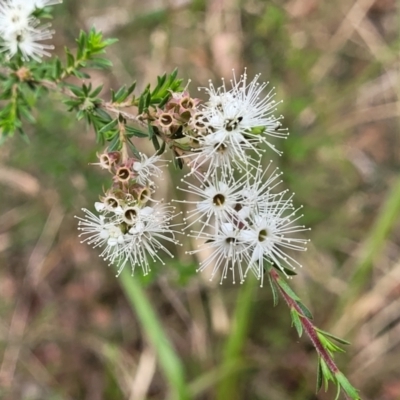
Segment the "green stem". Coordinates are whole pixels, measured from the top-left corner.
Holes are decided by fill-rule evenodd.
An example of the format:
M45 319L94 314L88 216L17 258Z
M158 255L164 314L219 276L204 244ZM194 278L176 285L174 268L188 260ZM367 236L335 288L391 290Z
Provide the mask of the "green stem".
M184 370L182 363L173 348L163 329L161 324L145 292L135 278L131 276L129 270L125 267L119 277L119 281L124 290L129 303L132 309L135 313L139 321L144 334L149 342L153 347L158 357L158 361L170 388L170 400L186 400L190 399L187 386L185 381Z
M257 287L258 281L251 276L246 281L241 289L237 300L237 304L230 335L223 350L223 356L221 368L224 370L232 368L241 363L241 353L245 344L251 317L251 313L253 306L253 298ZM233 372L221 380L217 388L217 400L233 400L242 398L238 389L238 374Z

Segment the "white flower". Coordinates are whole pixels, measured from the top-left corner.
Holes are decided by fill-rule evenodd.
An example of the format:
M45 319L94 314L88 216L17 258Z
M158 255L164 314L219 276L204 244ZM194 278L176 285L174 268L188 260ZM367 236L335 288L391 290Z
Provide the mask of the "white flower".
M242 218L248 218L253 213L263 211L267 211L268 207L275 206L276 202L280 203L283 195L288 191L286 190L279 193L275 193L274 190L283 180L277 181L275 180L283 174L279 170L279 168L275 168L269 176L267 174L272 164L272 160L264 169L260 165L258 168L250 170L247 175L244 185L240 192L241 200L239 214Z
M9 0L5 2L7 3L10 7L19 8L24 11L28 15L32 13L37 9L42 9L47 6L54 5L62 3L62 0Z
M31 12L27 7L22 4L13 4L13 2L0 2L0 36L2 37L6 36L15 32L19 32L29 28L34 19L30 16Z
M231 83L232 88L228 91L223 80L222 86L216 89L211 82L208 88L204 88L209 95L209 100L206 106L201 110L207 123L211 136L221 143L225 143L229 142L237 148L237 153L242 154L241 148L246 149L251 148L257 151L256 145L260 143L265 143L272 149L280 154L274 145L270 142L266 136L286 138L288 134L286 130L282 130L280 122L281 117L274 117L277 103L273 98L275 94L273 88L264 96L261 95L268 83L258 83L259 75L257 75L249 84L247 80L247 73L245 72L237 82L235 75Z
M167 256L173 257L170 251L162 244L160 240L178 244L174 236L176 232L171 224L171 220L176 216L172 214L173 207L157 204L153 207L146 207L140 208L134 205L126 206L122 212L108 209L101 206L102 203L96 203L96 208L100 213L99 217L86 209L82 209L86 215L86 218L75 217L80 220L78 228L81 232L80 236L86 236L82 243L87 243L95 248L100 247L103 251L98 255L110 263L118 266L118 275L129 262L133 272L136 266L140 266L146 275L150 270L148 256L154 261L159 260L162 264L166 264L158 253L161 249Z
M245 141L240 133L232 133L231 137L224 137L220 138L218 134L211 134L197 137L198 148L194 148L190 154L186 154L181 158L187 158L190 160L188 164L192 168L192 172L203 170L206 177L212 174L219 168L226 174L231 175L235 169L241 170L245 170L257 164L259 162L245 152L248 150L254 150L258 152L256 148Z
M142 185L148 185L146 184L154 185L152 178L155 177L161 177L163 172L160 166L162 167L168 164L167 160L162 160L159 155L154 155L148 158L144 153L140 153L140 161L134 162L132 167L133 171L137 174L136 178L138 183ZM164 162L157 167L156 163L161 163L159 162Z
M54 45L49 45L37 43L46 40L51 39L54 31L48 29L50 25L46 25L39 27L33 25L28 28L11 32L5 32L2 36L2 42L0 42L0 52L6 52L7 57L11 58L17 54L19 49L24 61L28 61L30 59L40 62L42 57L51 55L48 50L54 49Z
M305 246L309 240L293 237L293 234L309 230L303 225L295 225L295 223L302 215L296 217L296 214L301 207L293 211L292 201L292 197L285 200L274 201L272 205L266 206L263 212L251 216L249 226L244 229L241 236L248 246L246 250L246 257L248 264L245 274L246 275L250 269L260 281L262 287L263 283L264 269L265 263L272 264L281 269L284 274L286 274L285 269L289 267L293 269L301 264L288 254L286 250L306 251ZM285 215L289 209L291 212L287 215Z
M228 271L231 270L233 282L234 284L238 274L240 283L244 282L244 275L243 271L246 266L242 263L246 245L242 238L242 230L231 223L222 223L214 234L203 233L201 237L201 232L193 232L195 237L204 240L204 243L196 250L188 252L190 254L195 254L199 252L205 252L210 255L204 261L200 262L200 266L197 271L203 271L211 265L212 269L210 281L214 278L217 273L221 274L220 283L227 278Z
M33 59L40 62L42 56L50 56L49 50L53 49L55 46L38 43L40 42L51 39L53 35L54 31L49 29L50 24L40 26L40 21L31 14L38 8L42 8L51 4L56 4L60 2L55 0L9 0L0 2L0 52L6 53L7 57L12 58L20 51L23 60L26 61Z
M78 237L85 236L85 238L81 243L86 243L94 248L100 247L105 248L99 256L100 256L112 263L119 258L119 253L121 249L121 246L124 242L124 234L121 229L121 219L117 216L107 217L103 215L97 216L90 211L83 208L82 211L86 214L86 218L75 217L79 219L78 230L83 231Z
M193 218L193 220L186 228L197 222L201 222L204 226L211 223L213 217L215 217L215 224L222 222L232 222L232 218L236 217L235 207L240 199L240 190L243 184L243 178L235 180L233 175L228 176L224 173L219 176L215 175L206 178L200 175L195 175L197 181L197 185L181 180L188 185L186 189L178 187L179 190L194 195L200 199L196 200L184 200L180 202L195 205L195 208L187 211L187 218Z
M175 216L172 211L175 209L167 205L158 204L153 207L146 207L146 210L142 213L131 227L125 237L125 242L121 254L121 261L119 264L118 275L129 261L133 272L136 266L142 267L144 276L150 271L149 257L154 262L158 261L163 265L165 265L164 257L158 254L160 250L171 258L175 256L163 245L161 241L166 241L177 245L179 243L175 236L176 232L170 222Z

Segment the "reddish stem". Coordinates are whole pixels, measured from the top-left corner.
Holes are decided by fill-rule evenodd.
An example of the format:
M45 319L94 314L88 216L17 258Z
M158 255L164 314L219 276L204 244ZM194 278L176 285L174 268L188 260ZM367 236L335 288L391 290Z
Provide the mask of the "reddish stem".
M319 355L325 362L328 367L333 374L340 372L338 368L332 358L319 339L317 331L312 322L306 317L305 317L303 312L295 300L292 299L282 288L279 283L280 276L275 270L271 269L270 274L272 278L276 283L278 287L281 294L289 307L295 309L298 313L302 324L305 331L309 337L311 341Z

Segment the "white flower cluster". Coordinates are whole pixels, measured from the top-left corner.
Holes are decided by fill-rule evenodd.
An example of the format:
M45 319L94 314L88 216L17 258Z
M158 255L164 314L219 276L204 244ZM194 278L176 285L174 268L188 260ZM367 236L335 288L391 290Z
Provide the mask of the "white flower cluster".
M287 190L275 194L274 190L281 181L275 182L281 174L277 169L267 178L267 172L271 163L263 172L260 167L254 171L250 170L237 180L231 175L222 174L209 176L198 185L186 182L188 188L179 188L184 191L201 198L196 201L183 201L194 205L193 209L187 212L188 227L193 225L200 226L200 230L191 230L190 235L203 242L197 249L189 252L191 254L203 253L209 255L200 263L199 272L212 265L211 280L217 273L221 273L221 284L231 270L234 283L237 275L241 284L251 270L263 286L264 272L273 264L287 274L287 268L293 269L300 264L285 251L290 250L304 251L308 240L300 238L292 237L292 234L307 230L304 225L297 225L296 221L303 216L297 214L300 208L295 209L292 202L292 196L285 198Z
M33 59L40 62L42 56L50 56L49 50L53 49L54 46L40 43L40 42L51 39L54 33L50 28L50 24L40 25L40 21L35 16L36 11L50 5L61 3L63 0L0 0L0 52L4 52L8 58L13 58L19 51L23 60L26 61Z
M289 253L293 251L304 251L308 241L295 235L308 230L297 222L301 216L292 201L293 195L287 195L287 190L278 192L277 187L282 181L278 179L282 174L278 168L272 170L272 161L264 170L262 166L263 143L280 155L271 141L270 137L287 138L288 132L281 128L280 117L275 117L276 106L272 89L265 97L260 97L267 84L259 84L257 75L249 84L245 73L238 82L234 77L230 91L224 85L216 89L211 83L207 91L209 98L203 105L198 99L192 99L187 92L174 93L162 109L158 109L148 116L157 134L164 138L173 149L179 148L182 152L174 154L188 164L192 171L182 180L185 185L177 188L189 196L186 200L175 200L189 205L183 230L191 237L202 242L197 249L187 252L200 258L198 272L211 268L211 279L218 274L223 282L230 270L233 279L242 282L251 271L263 286L264 274L274 267L289 275L291 270L301 265ZM158 203L153 207L147 206L155 185L152 179L161 175L162 171L158 154L149 158L143 154L130 158L123 152L115 151L100 155L99 166L113 173L113 188L95 205L98 215L84 209L87 218L80 218L79 228L85 237L83 241L93 246L102 248L101 256L111 264L117 264L120 272L126 264L131 264L133 271L138 265L146 275L150 269L148 258L165 264L159 251L172 257L171 252L162 244L162 240L178 245L172 223L174 207Z
M291 250L304 251L308 240L292 236L306 230L305 226L297 224L299 208L295 209L292 202L292 196L286 197L287 190L276 194L277 179L281 174L276 168L269 177L267 173L271 164L263 171L261 161L263 151L259 145L264 143L280 155L280 153L270 141L269 137L287 138L288 132L281 128L280 117L275 117L276 103L273 99L273 89L265 97L259 98L266 85L258 83L258 75L249 84L245 73L238 82L235 77L231 83L232 88L227 90L225 83L217 89L211 84L206 90L209 96L208 101L192 119L188 136L195 139L196 144L189 155L190 174L194 175L194 183L183 180L187 187L177 188L198 199L184 202L192 205L192 209L187 211L188 228L195 225L199 229L190 231L190 235L203 242L197 249L188 253L193 254L203 253L207 255L200 263L199 271L212 267L211 280L217 273L221 273L221 284L231 270L234 283L237 275L241 284L251 270L263 286L264 272L273 266L280 269L286 275L299 264L287 251Z
M80 220L78 229L83 232L79 235L86 237L81 241L90 245L94 248L103 248L100 257L112 264L118 266L118 275L128 263L131 267L133 272L136 266L140 266L145 276L150 270L149 259L165 264L162 257L158 254L160 250L172 258L172 254L161 242L165 241L178 245L178 240L174 238L176 232L171 222L174 217L174 207L155 201L153 206L149 206L150 196L155 186L152 177L160 177L162 170L155 164L161 160L159 156L148 157L141 153L139 159L129 159L121 164L119 151L99 155L100 162L96 164L105 169L109 169L114 175L115 184L100 201L95 203L96 214L86 209L82 209L86 216L85 218L75 217Z
M260 157L264 151L259 145L264 143L277 153L282 153L269 141L269 137L287 138L288 134L287 129L282 129L280 121L283 117L274 115L277 104L274 98L274 88L265 97L259 98L268 83L258 83L259 74L249 84L245 72L238 82L235 76L231 83L232 88L228 91L225 84L216 89L210 81L210 88L200 88L206 91L209 96L208 102L198 108L198 112L193 115L189 125L191 130L188 136L196 139L196 144L192 149L190 166L196 170L207 166L205 177L220 168L224 172L231 173L233 168L246 168L250 165L258 165ZM255 156L249 156L250 149L254 152Z

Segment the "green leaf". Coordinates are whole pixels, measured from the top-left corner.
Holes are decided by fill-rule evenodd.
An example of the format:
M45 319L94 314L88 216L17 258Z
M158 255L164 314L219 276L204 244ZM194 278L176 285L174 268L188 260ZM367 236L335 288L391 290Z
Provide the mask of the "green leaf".
M157 152L156 154L158 155L162 155L165 151L166 147L166 142L164 141L163 140L160 148Z
M103 88L103 85L101 85L95 89L90 95L92 97L97 97L99 95Z
M325 362L321 357L321 362L320 362L322 374L324 382L325 391L327 391L328 390L329 382L330 381L334 382L334 379L332 374Z
M171 96L171 95L169 92L168 94L164 96L160 102L159 101L158 107L162 108L168 101Z
M350 397L355 400L359 400L361 398L360 397L357 390L353 387L345 376L340 372L339 372L335 374L335 376L337 381L346 393Z
M152 123L148 122L148 134L149 132L148 136L150 140L153 140L154 135L155 137L155 132L154 127L150 124Z
M290 312L291 314L292 322L296 329L299 337L301 337L303 332L303 327L298 313L296 309L292 308L291 308Z
M114 119L102 127L99 131L100 134L102 134L111 130L115 128L118 124L118 119Z
M312 314L306 306L300 301L296 301L297 305L298 305L302 312L303 316L311 320L313 319L313 315Z
M297 302L301 300L300 299L290 287L282 278L279 278L277 281L280 286L285 292L290 297Z
M278 293L278 289L277 289L275 284L271 277L271 276L267 270L267 274L271 289L273 298L273 306L276 306L278 303L279 298Z
M116 102L119 103L125 100L125 99L127 95L127 90L125 85L124 85L114 94L112 98L112 102Z
M138 112L139 115L143 113L145 104L145 98L144 93L139 97Z
M67 84L66 86L70 89L75 96L80 97L84 97L84 87L82 88L72 84Z
M100 108L96 108L95 113L103 119L107 121L110 121L112 119L110 115L102 109Z
M110 152L113 151L120 150L121 146L121 143L119 139L119 135L116 135L111 142L108 147L108 151Z
M149 135L141 130L131 126L126 125L126 131L128 135L128 137L132 136L141 137L139 138L149 137Z
M156 135L153 135L152 138L152 142L154 147L157 152L161 149L159 148L161 148Z
M323 375L321 363L321 359L319 355L318 357L318 362L317 373L317 377L316 392L318 393L322 386L323 380Z
M336 341L341 344L346 345L350 345L351 343L330 333L325 331L318 328L316 328L317 331L330 338Z
M127 92L127 96L130 96L132 94L136 87L136 81L135 81L128 87Z

